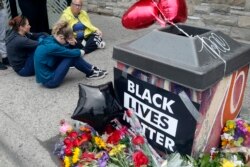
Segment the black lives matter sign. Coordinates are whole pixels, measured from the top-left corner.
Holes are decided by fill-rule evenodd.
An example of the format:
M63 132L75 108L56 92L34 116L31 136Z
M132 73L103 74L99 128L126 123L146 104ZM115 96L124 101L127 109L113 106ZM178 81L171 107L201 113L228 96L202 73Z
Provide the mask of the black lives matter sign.
M122 103L125 108L133 109L140 121L143 132L147 138L150 144L158 151L165 153L177 152L184 154L191 154L194 137L196 126L196 121L185 106L179 96L173 93L157 87L146 82L140 80L136 78L129 74L123 75L122 71L115 68L114 71L114 80L115 90L121 103ZM197 103L193 103L197 110L199 109L199 105Z

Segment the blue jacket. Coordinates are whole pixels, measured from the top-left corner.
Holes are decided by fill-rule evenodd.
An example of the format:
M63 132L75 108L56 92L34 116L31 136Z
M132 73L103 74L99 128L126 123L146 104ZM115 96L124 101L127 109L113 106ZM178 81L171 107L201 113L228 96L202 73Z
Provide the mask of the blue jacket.
M40 41L38 46L36 49L34 56L34 64L35 68L36 80L39 83L45 83L51 79L54 75L54 72L57 67L57 64L60 59L60 58L67 57L77 57L81 55L81 53L79 49L69 49L57 42L55 38L52 36L50 36L45 38Z

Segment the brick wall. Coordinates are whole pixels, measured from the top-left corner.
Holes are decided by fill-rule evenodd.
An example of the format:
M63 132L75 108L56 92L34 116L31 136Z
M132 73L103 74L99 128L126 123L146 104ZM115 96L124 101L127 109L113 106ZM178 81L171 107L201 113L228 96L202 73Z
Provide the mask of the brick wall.
M192 25L200 27L206 27L206 28L219 30L226 34L231 36L233 38L247 42L250 42L250 0L187 0L188 10L189 15L186 24ZM137 1L135 0L84 0L85 5L87 10L90 12L121 17L126 10Z

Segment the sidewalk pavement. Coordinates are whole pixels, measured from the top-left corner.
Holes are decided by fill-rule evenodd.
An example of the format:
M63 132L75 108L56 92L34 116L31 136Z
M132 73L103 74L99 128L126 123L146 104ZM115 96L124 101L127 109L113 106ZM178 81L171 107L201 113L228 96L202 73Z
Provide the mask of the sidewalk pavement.
M115 62L112 58L113 46L125 42L135 39L159 27L158 25L154 25L148 28L140 30L128 30L122 27L120 19L115 17L90 14L93 23L103 31L106 48L102 50L98 50L86 56L86 59L93 64L104 69L107 69L109 73L104 79L92 81L86 80L83 74L75 69L70 69L63 83L59 88L53 89L47 89L35 83L35 77L29 77L26 78L17 76L15 72L10 68L4 71L0 71L0 119L0 167L27 167L31 166L44 167L60 166L56 157L52 154L55 142L58 140L58 134L59 120L64 119L69 120L77 104L78 98L78 83L97 85L103 84L109 81L113 81L113 69ZM243 106L244 110L243 116L244 115L249 117L250 104L245 101L249 101L250 94L248 85L246 92Z

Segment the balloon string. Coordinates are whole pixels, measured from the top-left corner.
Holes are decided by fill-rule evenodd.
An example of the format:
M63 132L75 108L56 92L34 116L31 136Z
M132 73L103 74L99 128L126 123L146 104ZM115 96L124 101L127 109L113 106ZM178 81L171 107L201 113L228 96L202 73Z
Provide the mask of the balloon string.
M192 37L182 29L179 27L174 23L168 20L164 15L160 8L159 8L157 3L153 0L152 1L153 3L157 8L161 15L164 19L164 21L165 21L177 28L178 30L188 37Z
M164 19L164 21L165 21L177 28L178 30L188 37L194 37L191 35L190 35L187 33L177 25L174 23L168 20L165 16L160 8L159 8L157 3L153 0L152 1L153 3L157 8L161 15ZM215 57L212 53L212 56L216 58L216 57L222 60L225 65L224 68L224 73L225 75L227 64L225 59L224 59L209 46L199 35L194 36L197 37L206 47L208 47L215 55Z
M193 37L187 33L182 29L175 24L176 23L170 22L169 23L174 26L181 32L188 37Z
M212 53L213 58L215 56L213 55L217 56L214 58L218 57L217 58L221 59L225 66L224 67L224 75L226 73L227 63L225 59L224 60L222 56L221 58L221 55L217 53L214 49L205 42L203 38L198 35L194 36L201 40L202 43L211 50L214 54L214 55Z

